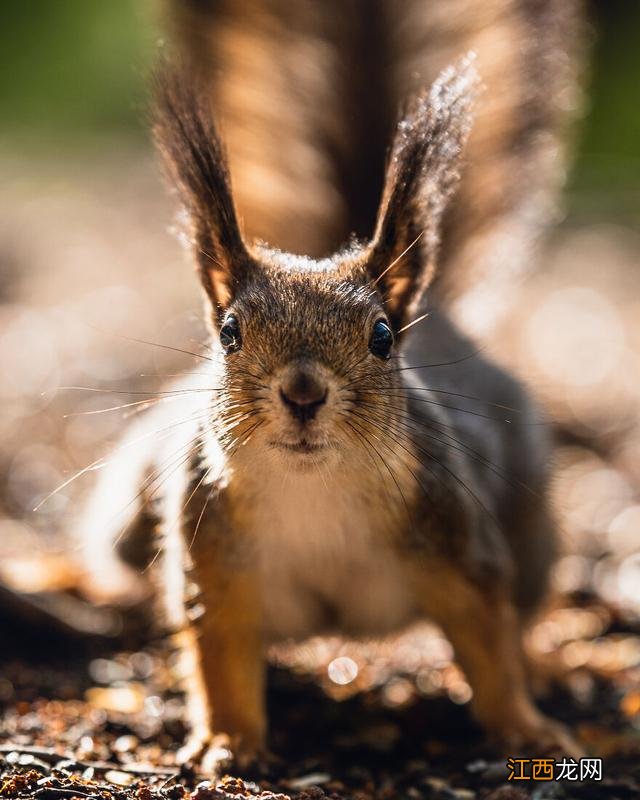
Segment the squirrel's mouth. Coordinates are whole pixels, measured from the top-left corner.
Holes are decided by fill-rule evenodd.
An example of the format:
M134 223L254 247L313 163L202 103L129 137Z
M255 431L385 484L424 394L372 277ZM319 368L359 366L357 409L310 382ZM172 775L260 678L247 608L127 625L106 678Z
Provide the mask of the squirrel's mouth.
M273 441L269 443L271 446L291 452L306 454L311 454L326 449L326 444L308 442L304 439L297 442L285 442Z

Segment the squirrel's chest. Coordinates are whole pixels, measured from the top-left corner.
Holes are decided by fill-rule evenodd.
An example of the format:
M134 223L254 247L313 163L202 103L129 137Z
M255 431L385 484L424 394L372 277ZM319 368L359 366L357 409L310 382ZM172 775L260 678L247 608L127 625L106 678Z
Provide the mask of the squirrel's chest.
M383 635L409 622L413 615L413 602L407 587L406 572L400 555L392 546L380 524L384 516L375 504L358 495L320 482L300 480L282 484L280 491L265 493L254 507L252 531L257 548L261 574L265 631L268 638L274 641L290 638L298 639L333 630L354 636Z

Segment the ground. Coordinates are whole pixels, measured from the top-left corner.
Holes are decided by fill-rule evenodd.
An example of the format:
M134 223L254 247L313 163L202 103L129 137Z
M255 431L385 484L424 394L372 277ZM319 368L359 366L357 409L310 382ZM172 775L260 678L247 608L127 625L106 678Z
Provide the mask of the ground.
M355 644L336 639L320 639L272 652L269 685L272 757L240 773L230 761L222 781L207 782L208 776L175 766L175 752L186 734L181 696L176 687L175 656L168 641L160 639L126 651L112 649L108 641L69 636L66 630L40 627L45 617L18 609L2 633L13 645L4 649L0 670L2 798L57 800L74 797L110 800L166 800L258 797L282 800L398 798L472 800L636 798L640 795L640 691L640 621L613 611L595 596L581 595L568 598L545 616L532 632L531 643L539 655L553 648L553 660L546 662L542 708L571 726L591 757L602 757L602 781L509 781L505 755L488 744L469 716L470 689L453 661L450 647L435 628L424 624L382 644Z

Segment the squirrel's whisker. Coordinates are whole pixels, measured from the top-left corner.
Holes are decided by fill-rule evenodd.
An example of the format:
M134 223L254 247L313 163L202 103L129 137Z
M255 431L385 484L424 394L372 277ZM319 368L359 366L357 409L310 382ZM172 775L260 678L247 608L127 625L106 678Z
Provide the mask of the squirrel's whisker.
M418 452L426 458L434 462L455 480L471 498L477 505L481 512L491 520L494 525L498 526L498 522L494 516L487 508L474 491L459 476L429 449L420 445L413 440L409 434L409 432L400 425L392 425L391 428L395 434L414 446ZM454 499L455 495L451 486L429 466L420 460L416 454L411 454L415 461L426 469L450 494ZM394 440L394 443L400 444L400 440Z
M191 351L184 349L155 342L135 337L131 337L126 335L113 332L101 331L103 333L107 333L112 336L120 338L135 343L142 344L170 351L179 353L208 361L212 361L214 360L201 353Z
M368 455L381 479L381 483L392 507L394 503L394 499L392 495L379 465L378 459L382 462L397 488L402 499L405 510L410 527L412 523L408 508L405 500L395 476L388 465L385 460L368 439L357 423L352 418L344 420L345 424L350 428L355 435L365 453ZM372 450L377 454L378 460L372 454Z
M399 481L395 473L382 454L374 444L370 440L364 431L360 429L361 434L381 460L382 464L387 470L397 488L405 509L410 530L413 529L413 518L411 513L405 496Z
M113 450L110 457L100 456L88 465L82 468L66 479L53 490L40 500L32 510L35 513L49 500L84 474L101 468L108 465L117 454L140 443L140 442L164 432L165 432L192 421L187 419L172 423L162 428L150 431L141 436L129 441ZM197 413L203 413L200 408ZM209 409L204 413L209 414Z
M489 420L511 424L513 420L506 418L502 418L493 416L469 409L462 408L427 398L419 397L413 397L415 401L451 410L459 413L463 413ZM384 390L380 390L380 394L389 397L407 397L407 394L394 394L390 392L385 392ZM531 425L536 423L527 423Z
M142 482L141 488L129 501L126 505L113 515L114 519L121 515L137 502L141 500L141 508L146 508L154 498L155 494L163 487L167 480L195 454L205 444L201 439L200 433L190 440L190 441L178 448L168 457L148 476ZM113 549L122 541L133 521L131 518L121 529L113 541Z
M168 401L177 398L171 397L164 397L160 398L151 398L143 400L134 401L101 409L96 409L77 412L72 412L63 416L64 419L80 416L88 416L106 413L125 409L129 409L133 407L141 407L142 410L163 401Z
M402 333L406 331L414 326L420 322L426 319L430 316L430 312L426 312L409 323L405 325L397 331L398 334Z
M176 524L181 521L181 516L186 510L189 504L199 489L207 479L213 469L213 465L210 465L203 473L203 474L194 487L187 500L182 507ZM194 544L197 532L197 526L188 544L187 552L190 552ZM212 488L216 485L214 480L212 483Z
M417 243L426 231L423 229L407 247L382 271L372 283L373 286L376 286L402 259Z
M457 365L481 354L486 350L486 346L483 346L468 354L450 361L442 362L438 362L420 365L411 365L395 368L391 371L398 371L415 370L440 367L451 366ZM397 355L392 355L391 358L399 359L403 359L404 355L401 354Z
M475 461L486 467L513 488L525 490L535 497L540 496L522 481L514 481L510 478L494 463L480 454L465 443L438 427L433 427L436 423L423 423L421 428L420 423L416 423L404 407L390 406L395 412L401 415L396 424L405 426L408 434L417 432L456 451L466 454ZM379 407L372 403L361 402L374 416L379 411ZM434 430L457 444L454 445L432 434L426 433L425 429ZM412 423L410 428L408 423Z
M523 413L523 409L514 408L505 404L490 401L484 398L472 395L435 388L431 386L405 386L401 387L391 387L387 393L384 387L381 391L389 394L397 389L410 395L414 391L445 395L458 398L475 401L482 404L490 407L515 413Z
M473 500L477 503L479 507L492 521L499 529L499 524L497 520L485 506L474 491L449 467L437 458L433 453L412 440L404 431L405 440L413 444L416 449L426 457L435 462L456 481ZM399 435L403 435L402 428L391 424L390 426L393 431Z
M211 488L206 498L201 511L198 517L194 531L190 541L189 549L190 551L193 546L208 504L213 494L217 484L213 483ZM255 423L249 435L250 435L258 429L263 422L260 420Z

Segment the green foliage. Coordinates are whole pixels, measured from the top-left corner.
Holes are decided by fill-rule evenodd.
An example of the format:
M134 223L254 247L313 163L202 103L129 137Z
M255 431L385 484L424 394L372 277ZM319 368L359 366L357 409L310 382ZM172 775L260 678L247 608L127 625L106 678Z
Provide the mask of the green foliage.
M3 136L19 146L25 139L44 148L49 144L59 144L69 137L79 141L115 131L134 135L140 131L145 67L151 47L152 17L150 8L139 0L15 0L3 3L0 31L0 91L3 113Z
M4 0L0 30L0 96L3 124L0 134L5 149L16 151L56 151L115 141L140 140L144 134L145 76L153 49L155 15L161 6L160 0ZM592 0L591 8L596 36L587 88L588 112L581 128L577 161L570 184L570 206L577 214L624 215L640 223L640 129L638 33L640 29L640 3L627 0Z
M593 15L595 38L591 52L586 89L586 114L580 129L578 154L569 189L573 211L585 216L618 218L621 214L627 222L640 225L640 84L639 34L640 30L640 3L602 0L594 4Z

